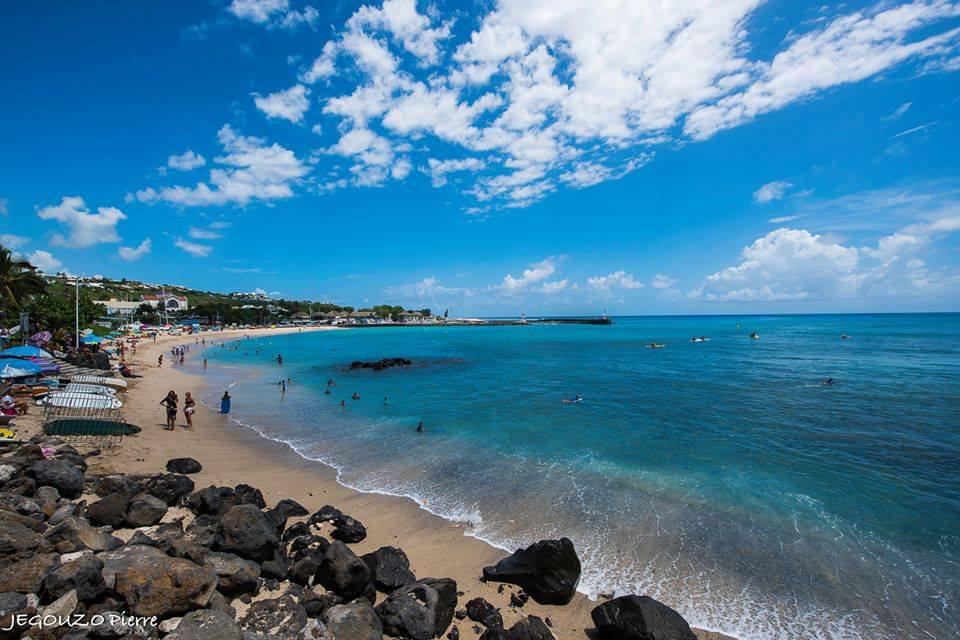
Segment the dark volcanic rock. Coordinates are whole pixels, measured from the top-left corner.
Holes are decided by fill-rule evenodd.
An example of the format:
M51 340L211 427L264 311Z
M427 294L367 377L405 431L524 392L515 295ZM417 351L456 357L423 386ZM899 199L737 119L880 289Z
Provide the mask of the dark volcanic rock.
M55 546L56 550L61 553L69 553L89 549L95 551L102 551L116 548L124 544L120 540L91 525L84 519L72 515L63 517L57 525L47 530L44 534L44 538Z
M43 586L44 591L53 599L59 598L72 590L76 590L78 599L83 602L91 601L99 597L105 591L105 584L102 574L103 562L91 554L87 554L77 559L61 565L52 572L44 579Z
M10 564L5 565L0 573L0 592L15 592L29 594L35 594L39 593L44 580L59 564L59 555L55 553L39 553Z
M306 536L310 535L309 525L304 522L298 522L287 528L282 535L281 539L283 542L287 542L301 536Z
M134 550L117 569L114 575L113 590L123 598L130 612L136 615L169 617L204 607L208 604L217 586L217 577L211 569L199 566L191 561L167 556L153 547L140 546L128 548ZM111 568L105 560L105 573Z
M127 510L132 496L124 491L120 491L106 496L88 506L86 510L87 519L93 524L98 526L107 525L114 527L119 527L123 524Z
M273 560L279 543L279 537L275 528L261 511L253 503L233 506L219 521L216 534L216 546L222 550L231 552L243 557L260 562Z
M572 598L580 578L581 566L572 542L565 537L558 540L546 540L535 543L525 549L521 549L491 567L484 567L483 574L485 579L491 581L505 582L518 585L536 601L542 604L567 604Z
M34 529L17 521L23 517L18 515L17 519L6 517L0 520L0 568L40 553L52 551L54 546ZM42 522L37 524L42 526Z
M367 532L363 524L359 521L349 516L341 516L334 521L335 530L330 535L335 539L340 540L346 543L356 543L361 541L366 538Z
M35 481L38 486L51 486L57 489L66 498L76 498L80 496L83 490L84 477L82 471L72 464L66 461L53 459L54 460L44 460L37 462L27 469L27 475Z
M383 592L388 593L402 586L415 581L416 577L409 568L409 561L405 553L400 549L394 547L386 546L378 549L361 557L371 570L371 577L376 588Z
M288 574L290 581L303 586L308 586L319 568L321 564L324 554L319 552L306 553L303 557L296 561L289 567Z
M151 476L142 483L142 491L161 499L169 506L174 506L184 497L194 491L194 481L184 475L170 473Z
M125 518L126 525L134 528L157 525L166 513L168 508L167 503L161 499L147 493L142 493L133 497L129 504Z
M260 566L255 562L241 558L231 553L210 552L203 557L203 565L209 568L217 575L218 584L217 589L225 594L233 596L245 593L255 593L260 575Z
M282 581L287 580L290 565L289 560L281 548L275 550L273 558L262 562L261 565L261 574L264 578Z
M409 359L398 357L396 358L384 358L378 361L356 361L352 362L349 368L354 369L367 368L376 371L380 371L387 368L413 365Z
M324 611L333 606L346 602L345 599L333 593L319 593L313 589L305 589L300 598L300 603L305 609L309 617L314 618L321 616Z
M475 598L467 602L466 607L466 613L470 620L477 622L486 627L503 627L503 620L501 615L495 607L483 598Z
M453 580L427 578L404 586L392 592L375 610L383 623L384 630L388 635L416 640L427 640L441 635L452 622L457 600L456 584Z
M370 571L367 565L359 558L341 541L332 542L323 557L316 575L316 580L325 588L349 600L368 594L373 588L370 578Z
M309 511L299 503L291 499L283 499L278 502L274 509L276 511L282 512L289 518L309 515Z
M326 609L321 617L331 640L381 640L383 636L382 624L369 601L362 599L357 599L347 604L336 605Z
M239 484L234 489L234 493L236 497L237 504L252 504L263 510L266 506L262 493L259 489L245 484Z
M515 623L507 632L507 636L508 640L554 640L554 637L549 628L542 619L536 616L530 616Z
M674 610L654 599L647 596L628 595L613 599L594 608L591 612L591 617L601 640L697 640L695 636L682 616Z
M187 457L182 458L176 458L168 460L166 464L166 470L171 473L180 474L189 474L198 473L202 470L202 466L197 460Z
M293 556L293 561L296 562L311 554L319 554L320 558L329 547L330 542L321 536L311 535L297 537L290 545L290 551Z
M183 617L177 627L172 633L164 637L170 640L242 640L243 632L231 616L224 612L213 610L197 610L189 613Z
M187 497L187 504L190 509L195 515L216 514L220 512L222 500L221 496L221 492L219 488L213 486L193 492Z
M341 511L329 505L324 505L309 518L309 523L312 525L318 525L325 522L331 522L343 516Z
M298 638L306 625L308 620L305 609L289 595L284 595L278 598L262 600L252 603L247 613L241 621L241 627L246 631L267 635L281 640Z

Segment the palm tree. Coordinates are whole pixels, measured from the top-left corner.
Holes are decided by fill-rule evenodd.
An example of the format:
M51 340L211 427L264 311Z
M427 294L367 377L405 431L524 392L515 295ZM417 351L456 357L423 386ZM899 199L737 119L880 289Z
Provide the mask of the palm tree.
M10 309L16 310L23 309L32 296L43 293L46 288L46 283L37 273L35 267L28 262L13 254L9 249L0 245L0 314Z

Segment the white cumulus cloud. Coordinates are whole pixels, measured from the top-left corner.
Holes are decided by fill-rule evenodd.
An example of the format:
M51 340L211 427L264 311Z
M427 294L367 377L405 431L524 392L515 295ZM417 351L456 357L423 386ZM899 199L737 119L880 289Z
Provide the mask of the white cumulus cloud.
M213 249L209 246L189 241L179 237L174 239L174 245L191 255L197 257L204 257L210 254Z
M119 257L126 261L135 261L150 253L152 248L152 240L148 237L143 240L137 247L131 247L123 246L119 247L118 252Z
M178 155L172 155L168 157L167 166L170 168L183 171L188 171L205 165L206 161L204 157L189 149L183 153Z
M28 255L27 260L34 266L44 273L51 274L57 273L63 265L61 261L55 258L50 252L43 250L37 250Z
M753 201L763 204L782 199L793 185L787 181L772 181L763 185L753 193Z
M86 248L96 244L121 242L116 227L120 221L126 219L126 215L119 209L112 207L99 207L96 213L90 212L82 198L78 196L69 197L64 196L59 204L42 208L37 211L38 217L43 220L53 220L62 224L68 231L68 235L54 234L51 239L52 245L73 248Z
M254 100L256 107L270 118L284 119L296 124L302 121L304 115L309 108L309 91L304 85L298 84L288 89L263 96L254 93Z
M644 284L634 278L634 276L623 270L619 270L604 276L595 276L587 278L587 284L592 288L600 290L607 291L618 288L630 290L643 288Z

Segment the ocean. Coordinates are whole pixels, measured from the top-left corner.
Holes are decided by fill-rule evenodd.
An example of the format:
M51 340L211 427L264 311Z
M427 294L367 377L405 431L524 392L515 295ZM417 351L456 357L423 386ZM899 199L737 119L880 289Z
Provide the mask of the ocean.
M585 564L580 590L588 594L650 594L679 610L693 625L752 640L830 638L960 638L960 314L904 315L616 317L612 326L554 325L353 329L248 339L205 350L215 388L231 387L235 419L313 459L336 467L341 483L360 490L407 496L439 516L471 524L468 533L509 551L541 538L569 536ZM413 365L383 371L345 370L351 361L407 357ZM561 402L575 394L584 398L578 405ZM214 390L203 400L215 405L220 394ZM284 395L277 382L292 379Z

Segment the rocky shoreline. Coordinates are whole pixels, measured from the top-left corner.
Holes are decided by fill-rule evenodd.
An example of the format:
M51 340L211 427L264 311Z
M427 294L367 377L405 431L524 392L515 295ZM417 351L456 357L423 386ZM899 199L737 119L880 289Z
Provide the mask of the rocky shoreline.
M0 449L0 638L138 638L259 640L263 638L349 640L458 638L467 630L485 640L550 640L556 631L549 616L523 615L527 601L561 607L571 602L580 576L580 560L568 539L540 541L487 567L476 567L481 579L511 589L509 605L518 620L507 629L500 611L480 596L464 602L454 579L416 576L403 549L387 545L358 556L351 547L367 538L366 526L329 504L312 513L296 501L285 497L268 506L261 491L249 485L197 487L188 475L202 470L201 463L189 457L169 460L166 473L93 475L87 472L87 458L71 446L38 434L23 446ZM598 640L696 640L689 626L677 612L649 597L623 596L601 603L590 612L595 628L584 633Z

